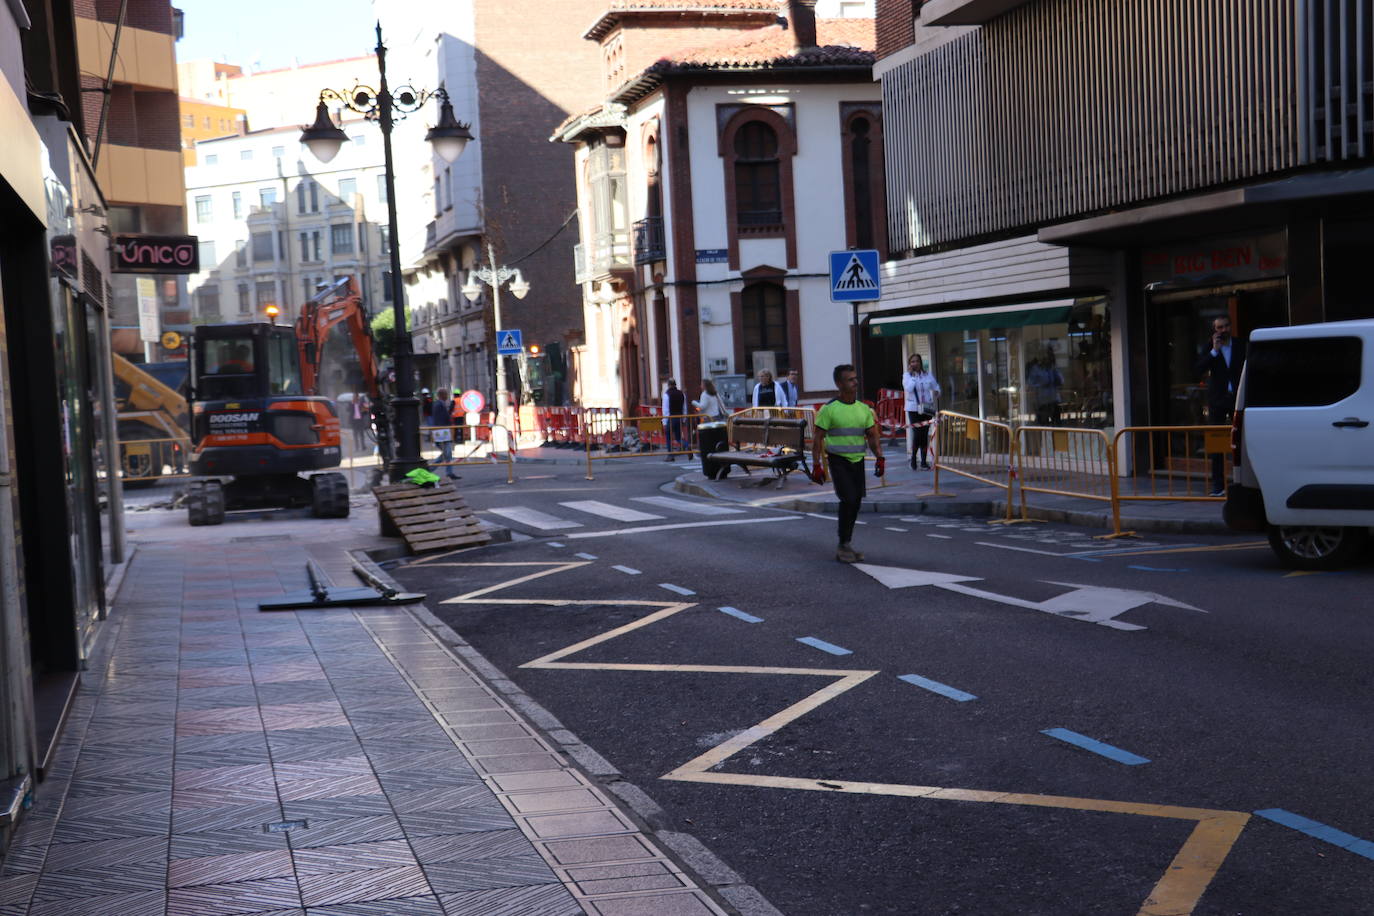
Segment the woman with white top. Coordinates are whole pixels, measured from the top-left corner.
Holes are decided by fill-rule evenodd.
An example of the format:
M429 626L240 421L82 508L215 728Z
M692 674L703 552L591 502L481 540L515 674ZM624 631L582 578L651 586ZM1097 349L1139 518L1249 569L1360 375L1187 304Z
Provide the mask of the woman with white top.
M913 427L913 444L910 450L910 466L913 470L930 468L927 458L929 422L934 416L936 411L936 399L942 392L933 374L925 370L922 357L918 354L911 354L908 365L908 371L903 374L902 382L905 395L905 407L909 424ZM918 468L918 452L920 464Z
M753 387L752 398L752 406L757 407L763 406L772 407L779 407L786 406L786 392L782 385L774 380L773 373L767 369L763 369L758 374L759 382Z
M725 415L724 409L712 380L703 378L702 384L703 390L699 400L692 401L692 406L711 421L723 419Z

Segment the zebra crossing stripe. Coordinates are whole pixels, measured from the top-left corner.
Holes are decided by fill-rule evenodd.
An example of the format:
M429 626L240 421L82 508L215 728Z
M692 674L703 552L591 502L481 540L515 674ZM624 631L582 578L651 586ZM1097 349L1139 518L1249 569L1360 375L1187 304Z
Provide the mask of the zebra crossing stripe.
M667 509L685 512L693 514L710 516L743 513L743 509L728 507L665 496L649 496L645 497L631 497L633 501L639 502Z
M521 506L506 506L491 508L485 511L506 518L514 522L541 530L556 530L583 527L581 523L567 520L536 510Z
M563 506L578 511L622 522L633 522L663 520L664 516L653 514L594 500L559 502Z

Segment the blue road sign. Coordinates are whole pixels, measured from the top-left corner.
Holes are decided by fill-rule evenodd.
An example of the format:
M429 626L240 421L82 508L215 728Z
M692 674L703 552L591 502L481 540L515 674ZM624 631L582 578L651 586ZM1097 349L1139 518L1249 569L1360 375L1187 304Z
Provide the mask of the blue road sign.
M522 331L517 329L497 330L497 349L499 355L519 355L523 353Z
M831 291L831 301L836 302L850 302L875 301L881 299L881 291L879 275L879 253L875 250L832 251L829 256Z

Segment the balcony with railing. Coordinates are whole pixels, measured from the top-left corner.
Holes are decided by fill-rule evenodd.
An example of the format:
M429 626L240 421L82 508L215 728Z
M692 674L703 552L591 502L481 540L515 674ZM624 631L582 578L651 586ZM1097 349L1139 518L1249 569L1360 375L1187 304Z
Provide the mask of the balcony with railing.
M662 217L647 217L632 224L634 263L638 265L666 259L666 251Z
M591 279L591 274L585 248L580 242L573 245L574 272L575 282L579 285Z

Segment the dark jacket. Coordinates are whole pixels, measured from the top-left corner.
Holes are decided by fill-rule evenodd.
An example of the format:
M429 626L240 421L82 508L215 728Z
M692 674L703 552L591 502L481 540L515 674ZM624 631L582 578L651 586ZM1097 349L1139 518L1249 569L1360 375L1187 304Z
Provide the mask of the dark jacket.
M1231 362L1228 368L1223 354L1212 355L1210 341L1206 344L1195 365L1195 371L1199 378L1207 375L1207 403L1210 423L1228 422L1235 405L1235 394L1247 354L1246 341L1233 337Z
M429 425L434 426L448 426L452 424L452 414L453 402L436 398L433 402L429 419Z

